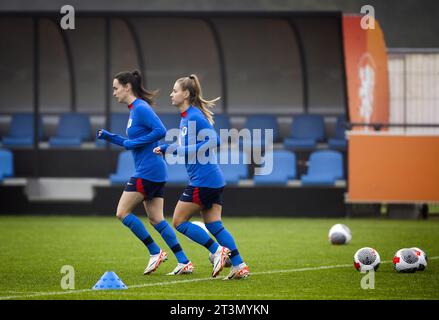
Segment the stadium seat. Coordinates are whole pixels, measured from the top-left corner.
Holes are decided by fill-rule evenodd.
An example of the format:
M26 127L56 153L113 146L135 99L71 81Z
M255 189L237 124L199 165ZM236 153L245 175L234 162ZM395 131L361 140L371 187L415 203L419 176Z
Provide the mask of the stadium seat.
M111 184L115 185L120 184L125 184L134 173L135 172L134 159L133 159L131 151L123 151L118 155L117 169L116 173L110 175L109 179L110 179Z
M56 134L56 136L49 139L49 145L53 147L63 147L80 146L83 141L89 139L91 130L91 126L90 121L88 116L84 114L74 113L61 114Z
M343 160L341 152L330 150L314 151L310 156L309 164L308 173L301 176L302 185L307 186L329 186L335 184L336 180L343 179Z
M219 137L221 138L221 129L225 129L230 130L231 126L230 119L228 115L226 114L215 114L214 119L214 127ZM222 139L221 142L227 142L226 139Z
M13 158L13 154L11 151L4 149L0 149L0 175L2 179L5 177L11 177L14 175Z
M4 146L12 147L31 146L33 145L34 133L34 117L32 113L20 113L12 115L12 118L8 133L3 139L2 142ZM43 124L42 119L43 118L39 117L39 122L38 137L40 141L43 135Z
M290 136L284 140L284 144L285 148L295 150L311 150L315 149L318 141L323 141L325 137L325 126L323 116L317 115L303 114L305 115L298 115L293 117L293 121Z
M178 185L183 185L187 184L189 179L187 173L185 164L176 163L174 164L169 164L167 161L168 175L168 179L167 184L173 185L177 184Z
M166 113L158 114L158 116L162 122L166 129L168 131L172 129L179 129L180 125L181 116L176 112L177 113ZM160 143L165 143L165 138L164 138L162 139L161 139ZM174 138L173 142L174 142L178 139ZM166 141L166 143L170 143L171 141Z
M248 163L246 154L242 152L234 151L221 150L218 154L218 162L227 184L230 185L237 185L240 179L247 179L249 174L248 169ZM222 163L221 159L227 159L226 163ZM239 163L233 163L237 161Z
M231 128L231 124L229 116L226 114L215 114L214 117L214 127L217 131L218 134L220 134L220 129L225 129L229 130Z
M177 112L175 113L165 113L157 114L160 119L167 130L169 130L175 128L179 129L181 117Z
M252 115L247 118L245 125L245 128L249 129L251 133L253 139L253 129L261 129L261 141L252 141L252 147L263 147L265 143L265 129L273 129L273 143L279 141L280 134L277 119L274 115ZM245 147L248 144L240 141L240 145Z
M256 185L286 185L289 179L296 179L296 157L294 153L290 151L284 150L274 150L273 153L273 168L271 173L267 175L254 175L254 181Z
M328 144L329 142L329 148L331 149L342 150L346 150L347 144L347 140L345 134L346 127L345 129L346 120L345 115L342 115L337 117L336 126L335 136L329 139Z
M128 113L112 113L110 116L110 130L111 132L125 137L127 136L126 132L129 115ZM96 139L96 145L97 147L101 147L105 146L106 140ZM114 144L110 144L112 148L123 148L119 146Z

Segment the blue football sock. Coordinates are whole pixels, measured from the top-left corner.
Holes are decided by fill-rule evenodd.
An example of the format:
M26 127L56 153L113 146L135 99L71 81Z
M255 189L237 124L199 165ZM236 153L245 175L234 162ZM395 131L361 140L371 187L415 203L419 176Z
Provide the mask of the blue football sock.
M242 263L243 261L238 251L234 240L231 234L224 227L221 221L214 221L216 222L207 223L205 224L210 233L215 236L220 245L229 248L231 252L230 258L234 267Z
M215 253L219 246L216 242L211 239L207 232L200 227L188 221L186 221L177 226L177 230L185 235L192 240L205 247L213 254Z
M161 235L169 247L175 255L179 263L182 263L187 264L189 261L187 257L181 247L178 241L175 233L171 226L170 226L166 220L162 221L153 227L161 234Z
M158 254L160 251L160 249L154 241L148 232L143 224L140 219L137 218L134 214L130 213L122 220L122 223L126 226L131 229L131 230L145 245L148 249L151 255Z

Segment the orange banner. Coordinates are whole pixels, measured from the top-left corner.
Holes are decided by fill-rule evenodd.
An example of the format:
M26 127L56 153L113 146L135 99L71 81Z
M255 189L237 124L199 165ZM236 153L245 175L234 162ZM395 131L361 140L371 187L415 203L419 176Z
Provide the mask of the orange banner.
M349 176L348 191L348 202L373 202L396 203L418 203L439 202L439 136L401 135L380 133L361 133L357 131L353 131L348 134L349 147L348 172Z
M364 123L388 123L389 117L389 89L387 59L386 47L383 34L379 24L375 19L375 29L362 29L361 24L361 16L343 16L343 37L348 99L349 118L351 122ZM371 128L364 127L357 129L371 130Z

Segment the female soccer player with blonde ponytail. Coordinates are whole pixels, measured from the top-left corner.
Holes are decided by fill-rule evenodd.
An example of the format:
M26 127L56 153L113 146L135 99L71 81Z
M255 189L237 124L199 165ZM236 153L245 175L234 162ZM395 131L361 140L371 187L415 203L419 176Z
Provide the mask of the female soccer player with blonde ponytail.
M193 74L187 77L179 78L175 83L170 95L173 105L177 107L181 115L179 143L170 146L166 144L155 147L154 152L158 154L164 154L168 150L174 154L184 155L186 160L186 167L189 178L189 183L179 200L174 211L173 224L176 229L194 241L208 249L213 255L214 262L212 276L216 277L222 270L229 255L233 266L229 274L225 279L239 279L248 277L250 273L248 267L242 259L232 236L223 225L221 220L222 204L222 193L225 185L225 181L220 168L216 161L212 161L200 163L200 159L196 155L201 148L211 147L205 151L209 154L211 149L219 147L219 139L213 127L214 122L212 109L219 98L212 100L203 99L200 83L197 76ZM208 233L198 226L189 221L192 215L200 212L208 230L216 239L218 243L211 239ZM209 133L207 138L200 142L196 141L200 130L205 130ZM197 142L191 144L191 140ZM195 130L190 130L195 126Z

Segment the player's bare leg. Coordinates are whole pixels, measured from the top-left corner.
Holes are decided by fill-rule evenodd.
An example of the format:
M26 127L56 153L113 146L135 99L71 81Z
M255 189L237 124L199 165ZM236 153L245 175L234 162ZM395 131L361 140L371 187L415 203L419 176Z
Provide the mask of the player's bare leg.
M182 223L190 220L193 215L199 213L201 208L200 207L200 206L194 203L190 202L178 201L178 202L174 210L173 219L173 226L176 228Z
M138 204L143 201L144 198L142 194L138 192L130 192L124 191L118 203L116 215L118 219L122 221L127 215L131 213Z

